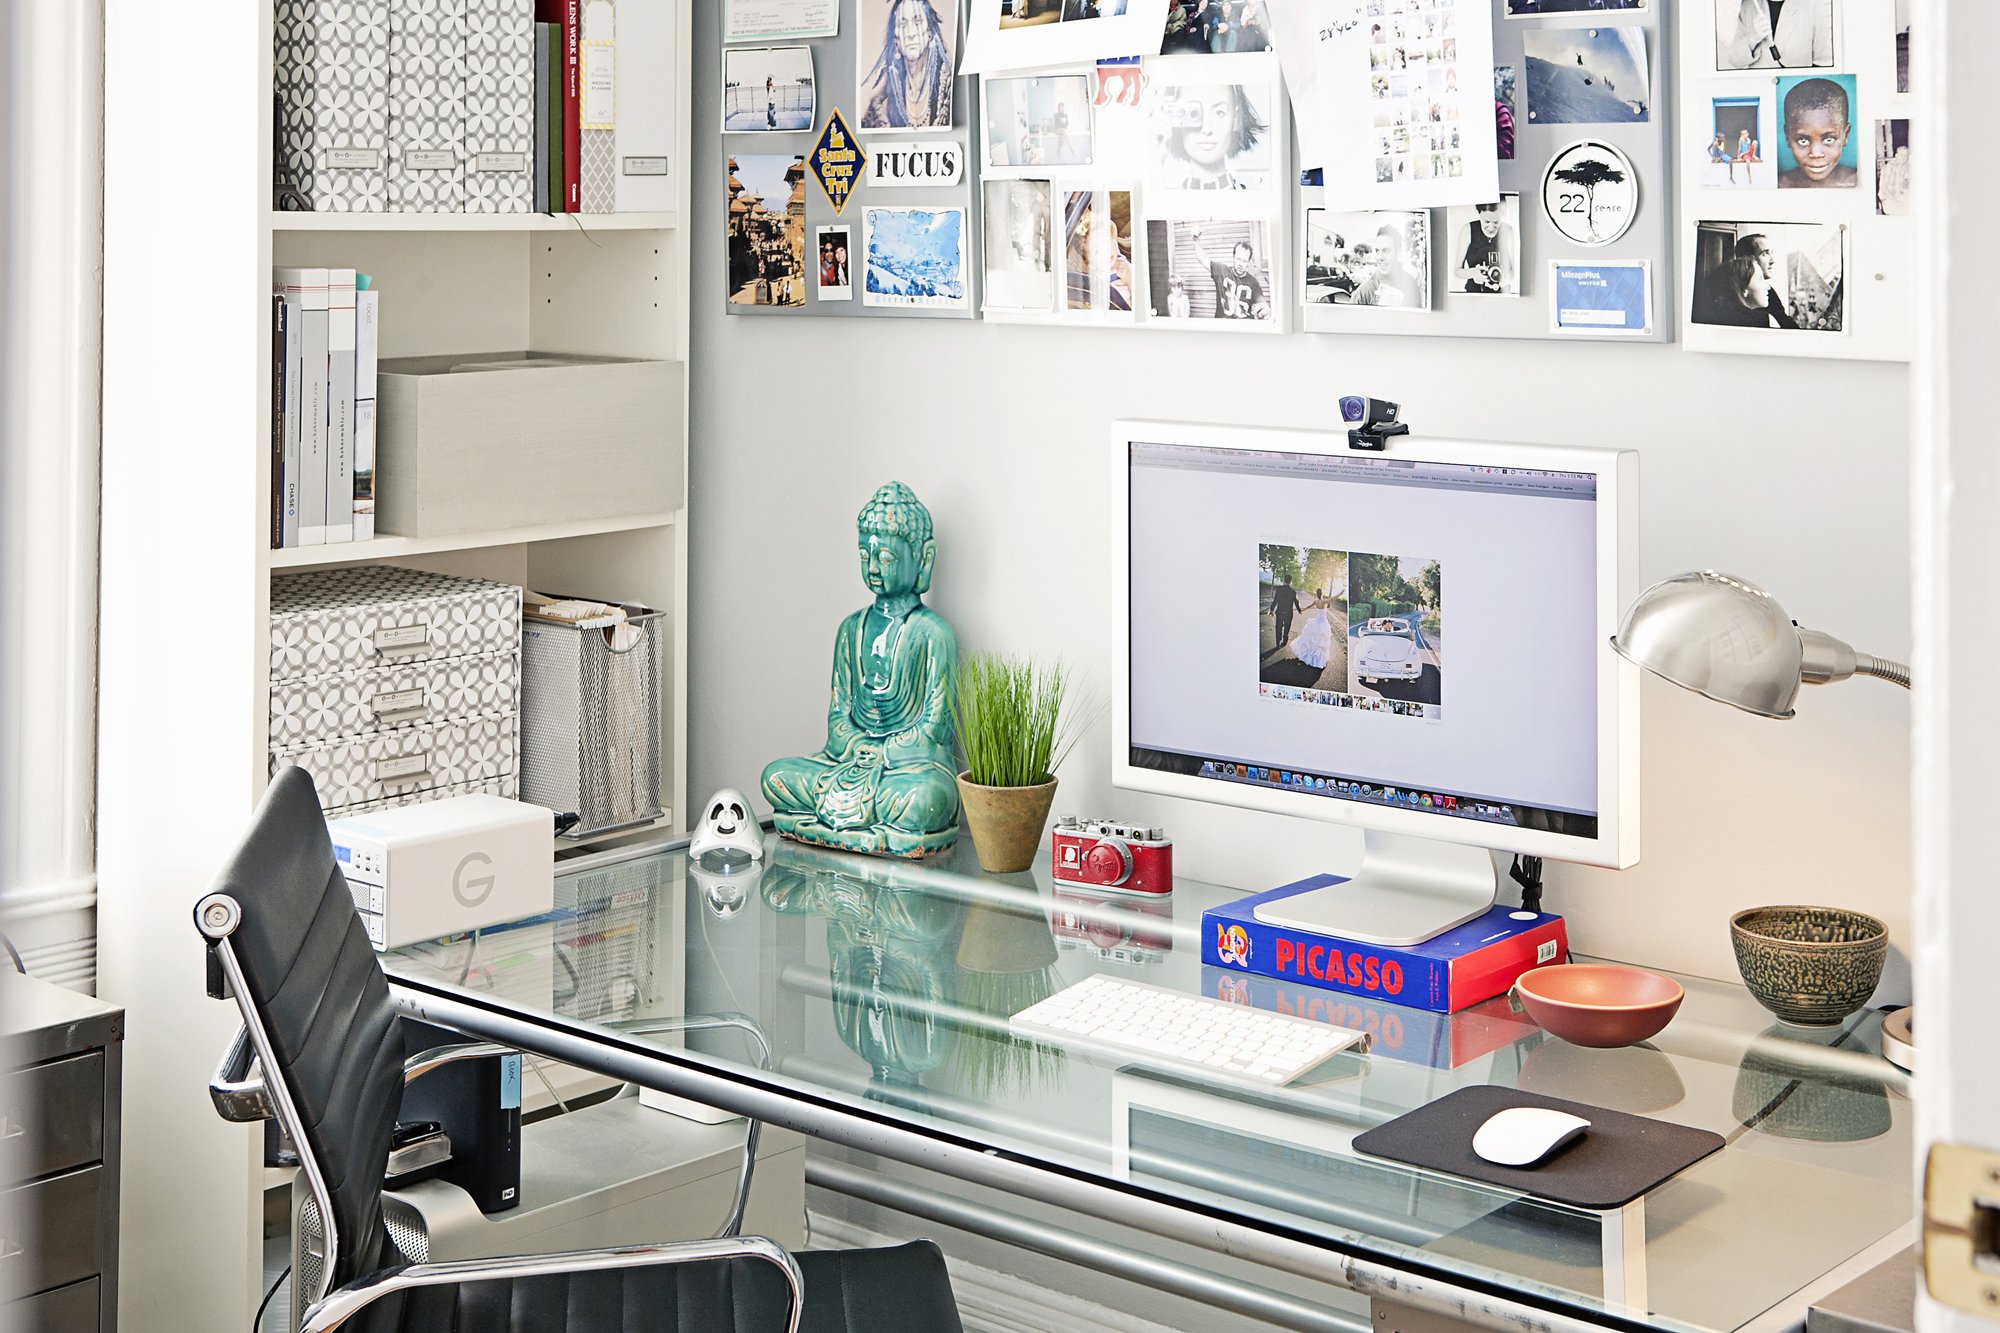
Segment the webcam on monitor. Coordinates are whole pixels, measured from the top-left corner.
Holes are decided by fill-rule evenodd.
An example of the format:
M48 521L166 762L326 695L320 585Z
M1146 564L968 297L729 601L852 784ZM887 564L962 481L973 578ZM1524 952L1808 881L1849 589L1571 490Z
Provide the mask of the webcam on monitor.
M1400 405L1391 401L1356 395L1347 395L1340 399L1341 418L1349 425L1348 440L1350 448L1358 450L1382 451L1390 437L1409 434L1409 427L1399 421Z

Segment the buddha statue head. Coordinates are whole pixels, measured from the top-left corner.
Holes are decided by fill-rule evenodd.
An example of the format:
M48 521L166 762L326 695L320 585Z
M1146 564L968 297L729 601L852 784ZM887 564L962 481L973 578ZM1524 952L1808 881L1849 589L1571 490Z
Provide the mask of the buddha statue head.
M930 588L936 553L931 514L906 484L892 481L879 488L861 510L857 519L858 550L865 584L878 600L924 595Z

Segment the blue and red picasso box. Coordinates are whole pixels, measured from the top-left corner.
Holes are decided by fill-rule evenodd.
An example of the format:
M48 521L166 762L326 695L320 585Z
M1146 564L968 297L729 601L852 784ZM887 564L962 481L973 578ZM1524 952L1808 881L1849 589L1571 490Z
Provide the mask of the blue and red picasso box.
M1484 915L1421 944L1395 947L1359 943L1262 922L1254 915L1258 905L1344 882L1345 876L1321 875L1204 911L1202 927L1202 961L1210 966L1311 985L1439 1013L1453 1013L1505 992L1522 972L1563 960L1567 951L1566 928L1561 916L1523 913L1497 904Z
M1210 966L1202 968L1202 995L1293 1017L1304 1018L1369 1034L1373 1055L1443 1070L1453 1069L1542 1032L1542 1028L1523 1012L1516 1012L1503 996L1452 1014L1422 1010L1363 995L1354 996L1333 992L1316 984L1302 985Z

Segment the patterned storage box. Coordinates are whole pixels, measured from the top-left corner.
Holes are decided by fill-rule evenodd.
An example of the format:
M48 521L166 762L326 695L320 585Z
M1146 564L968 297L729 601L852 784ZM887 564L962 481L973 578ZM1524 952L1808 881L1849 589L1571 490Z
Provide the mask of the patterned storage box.
M272 578L270 677L273 685L388 664L476 655L513 654L519 650L521 591L515 586L429 572L382 566L362 566L349 569L314 571Z
M431 789L401 796L388 797L325 810L326 817L330 819L471 794L485 794L514 799L518 796L516 779L511 774L507 777Z
M514 654L495 654L364 668L360 671L275 683L270 692L269 743L275 750L379 733L422 723L517 711L519 660Z
M313 777L322 808L328 810L447 786L512 778L517 771L517 723L512 713L464 720L421 724L383 733L310 746L274 749L270 757L270 772L293 765L306 769Z

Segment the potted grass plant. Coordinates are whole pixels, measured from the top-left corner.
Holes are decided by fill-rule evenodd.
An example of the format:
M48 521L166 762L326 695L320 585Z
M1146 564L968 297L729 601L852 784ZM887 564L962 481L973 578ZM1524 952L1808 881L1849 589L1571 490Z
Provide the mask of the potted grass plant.
M1062 665L990 654L971 654L959 666L953 698L954 720L967 765L957 778L964 818L982 868L1000 874L1025 870L1033 863L1053 802L1057 782L1054 772L1079 734L1065 706L1070 684Z

